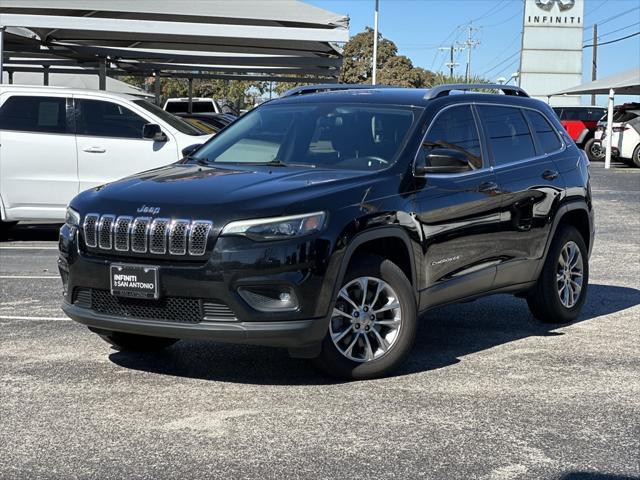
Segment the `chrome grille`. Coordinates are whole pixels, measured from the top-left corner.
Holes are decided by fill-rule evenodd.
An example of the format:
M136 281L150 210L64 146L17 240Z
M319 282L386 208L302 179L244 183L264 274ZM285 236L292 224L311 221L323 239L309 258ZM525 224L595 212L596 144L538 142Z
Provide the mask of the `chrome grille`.
M129 231L133 218L129 216L121 216L117 218L114 229L114 242L115 250L120 251L129 251Z
M149 244L149 249L151 253L158 254L166 254L167 236L167 229L171 219L161 218L153 220L150 227L150 231L149 235L150 239Z
M147 253L147 247L148 229L150 221L150 217L137 217L133 222L131 230L131 248L133 252L140 253Z
M94 213L90 213L85 216L83 227L84 231L84 237L86 245L90 247L97 247L97 230L99 215Z
M184 220L178 219L171 222L169 237L169 253L175 255L185 255L186 253L190 222L189 220Z
M120 252L147 253L158 255L162 254L201 256L205 254L207 248L208 240L213 225L211 221L161 218L154 219L147 217L116 216L111 214L86 214L83 225L85 242L87 247L103 250L115 250Z
M99 222L98 227L98 234L99 246L101 249L105 249L110 250L112 247L112 240L113 236L112 233L115 217L114 215L102 215Z
M189 255L199 256L205 253L208 236L212 226L212 222L196 220L197 221L192 222L190 229L189 242Z

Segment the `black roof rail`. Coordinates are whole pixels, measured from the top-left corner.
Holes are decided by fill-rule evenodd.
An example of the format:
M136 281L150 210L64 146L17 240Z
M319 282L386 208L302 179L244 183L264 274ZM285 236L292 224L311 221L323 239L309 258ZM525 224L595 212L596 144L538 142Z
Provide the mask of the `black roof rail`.
M282 98L291 96L333 91L367 89L389 88L388 86L364 84L342 84L337 83L333 84L320 84L299 86L286 91L279 97Z
M424 97L425 100L427 100L449 95L453 91L487 90L501 90L506 95L526 97L530 97L524 90L519 87L515 86L500 84L447 84L445 85L439 85L428 90Z

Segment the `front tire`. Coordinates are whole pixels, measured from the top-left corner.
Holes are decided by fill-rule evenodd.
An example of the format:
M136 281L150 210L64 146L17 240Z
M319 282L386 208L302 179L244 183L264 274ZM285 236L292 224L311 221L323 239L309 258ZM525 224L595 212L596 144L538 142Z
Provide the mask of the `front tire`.
M120 351L141 352L149 352L162 350L176 343L177 339L150 336L133 334L121 332L112 332L107 334L99 333L99 336L116 350Z
M539 278L536 285L527 298L528 305L533 315L539 320L546 323L569 323L577 318L586 299L589 273L588 252L584 239L577 229L569 225L561 225L553 240Z
M350 266L344 278L334 305L328 331L322 343L321 353L314 361L317 367L329 375L343 379L358 380L382 377L393 371L405 360L413 345L417 327L417 310L414 290L406 276L398 266L384 258L372 255L355 259Z
M600 161L604 161L606 153L601 144L600 140L596 140L595 138L592 138L586 142L583 149L591 162Z

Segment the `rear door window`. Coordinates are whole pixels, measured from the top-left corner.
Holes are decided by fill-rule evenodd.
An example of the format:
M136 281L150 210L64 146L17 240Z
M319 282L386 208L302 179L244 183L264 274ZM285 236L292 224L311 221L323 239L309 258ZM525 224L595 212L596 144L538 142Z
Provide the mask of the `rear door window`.
M544 153L551 153L558 150L563 146L555 130L547 120L541 113L531 110L524 110L529 120L537 138L541 148Z
M143 126L149 122L127 108L119 104L111 102L99 100L76 99L76 131L78 135L83 135L103 137L108 137L131 138L141 139Z
M478 108L484 129L496 166L529 158L536 157L536 152L532 136L521 109L513 107L480 105Z
M67 123L66 112L66 98L60 97L46 97L14 95L7 99L0 108L0 129L7 130L40 133L70 133Z

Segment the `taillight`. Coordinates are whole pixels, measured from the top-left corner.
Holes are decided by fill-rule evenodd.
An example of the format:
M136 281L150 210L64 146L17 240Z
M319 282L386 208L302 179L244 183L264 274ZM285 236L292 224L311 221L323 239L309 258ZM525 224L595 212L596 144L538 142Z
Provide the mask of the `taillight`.
M628 125L624 124L619 125L621 126L616 126L612 127L612 131L616 133L622 132L629 129Z

